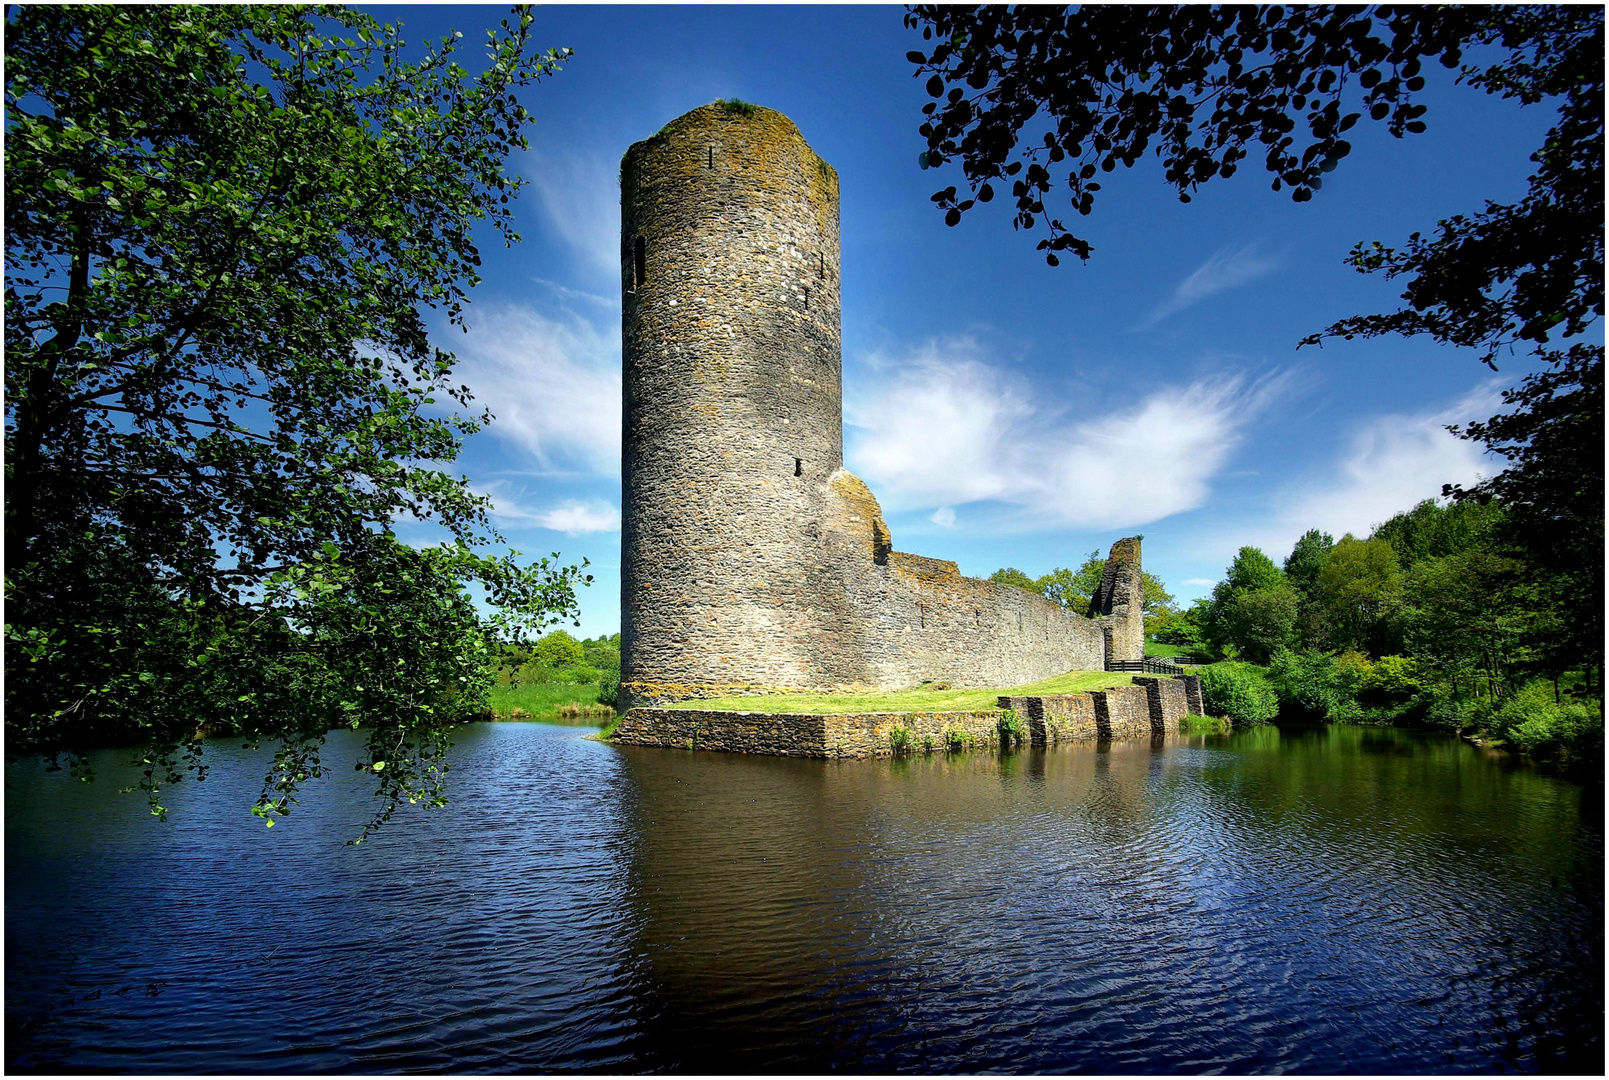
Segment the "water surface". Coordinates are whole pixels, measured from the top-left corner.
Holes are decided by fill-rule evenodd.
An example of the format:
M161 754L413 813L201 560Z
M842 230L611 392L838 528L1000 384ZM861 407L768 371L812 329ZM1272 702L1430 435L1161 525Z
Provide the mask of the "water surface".
M296 1072L397 1070L1227 1072L1603 1071L1603 860L1601 791L1520 768L1450 738L1345 726L1015 754L821 763L597 744L572 726L472 724L458 735L447 810L403 814L362 848L344 846L371 811L354 734L334 732L326 759L337 768L273 831L246 813L267 762L223 739L209 744L212 777L171 790L167 824L148 819L119 753L102 755L93 785L21 762L6 768L6 1054L10 1071Z

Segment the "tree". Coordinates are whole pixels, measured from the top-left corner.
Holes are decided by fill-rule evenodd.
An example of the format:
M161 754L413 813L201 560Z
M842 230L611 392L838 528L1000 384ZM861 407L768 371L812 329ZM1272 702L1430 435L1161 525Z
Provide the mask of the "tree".
M1592 658L1601 654L1603 503L1602 346L1577 343L1561 350L1550 343L1583 335L1603 312L1603 11L1602 6L976 7L917 5L905 17L932 47L907 54L934 100L925 106L923 168L960 160L969 193L952 184L932 196L950 226L1009 179L1017 229L1046 228L1038 247L1053 266L1062 251L1087 259L1093 249L1046 206L1062 166L1071 208L1087 216L1101 187L1098 175L1134 165L1154 149L1182 202L1206 181L1232 176L1256 150L1277 191L1287 187L1294 201L1307 202L1350 151L1345 134L1367 116L1398 138L1425 130L1425 107L1414 102L1427 60L1457 71L1460 82L1523 104L1556 103L1559 119L1531 159L1538 165L1521 200L1446 219L1430 237L1415 232L1402 250L1360 241L1347 260L1357 271L1404 279L1401 310L1346 318L1302 341L1411 333L1478 350L1484 363L1523 348L1540 367L1504 397L1515 410L1460 431L1510 459L1508 470L1471 490L1449 485L1446 494L1515 503L1514 537L1536 563L1574 577L1575 619L1590 630L1580 643Z
M469 407L468 389L451 381L453 357L429 343L426 306L458 325L480 261L473 230L486 222L505 243L516 239L507 203L521 185L503 166L529 119L515 92L556 69L563 52L534 50L528 10L488 35L489 66L474 78L456 63L451 38L409 63L396 30L356 11L300 7L24 7L8 12L6 80L6 718L8 754L76 755L106 741L149 740L150 796L199 761L198 721L284 743L254 811L268 818L288 812L301 782L321 772L316 752L330 723L364 724L384 819L400 799L440 803L446 724L484 707L491 638L518 636L572 610L579 569L476 552L494 541L484 501L442 468L485 419L431 411L437 403ZM453 542L421 552L398 542L391 525L406 515L445 525ZM495 612L483 616L464 592L475 582Z
M1318 576L1327 556L1334 545L1334 540L1329 534L1317 529L1310 529L1295 541L1291 554L1284 560L1283 569L1286 578L1304 599L1310 599L1318 594Z
M585 662L583 644L561 628L544 635L531 649L533 662L556 668L573 666Z
M1297 615L1298 597L1280 569L1259 549L1247 546L1240 549L1222 581L1215 587L1207 610L1205 628L1209 642L1220 651L1230 647L1252 660L1266 661L1276 649L1288 644Z
M1002 568L991 574L988 580L995 583L1007 585L1029 592L1038 594L1040 590L1037 584L1023 572L1013 567Z
M1331 631L1330 647L1336 649L1358 649L1376 657L1393 652L1398 641L1390 624L1401 602L1401 573L1391 545L1383 539L1358 540L1347 533L1328 553L1318 575L1318 600L1328 612Z

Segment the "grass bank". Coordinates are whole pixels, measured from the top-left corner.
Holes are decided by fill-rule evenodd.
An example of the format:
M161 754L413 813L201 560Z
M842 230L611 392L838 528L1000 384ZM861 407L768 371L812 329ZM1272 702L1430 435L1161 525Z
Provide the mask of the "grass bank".
M1000 695L1048 695L1067 694L1132 683L1132 674L1100 671L1075 671L1025 686L996 688L944 689L920 688L887 692L821 694L791 694L685 701L666 707L676 709L704 709L782 714L973 711L995 708Z
M595 683L540 683L519 686L497 685L492 688L490 696L493 713L498 720L523 719L554 721L584 721L602 725L613 719L613 707L598 704L599 685ZM578 710L565 706L579 706L582 711L592 710L593 716L565 715Z

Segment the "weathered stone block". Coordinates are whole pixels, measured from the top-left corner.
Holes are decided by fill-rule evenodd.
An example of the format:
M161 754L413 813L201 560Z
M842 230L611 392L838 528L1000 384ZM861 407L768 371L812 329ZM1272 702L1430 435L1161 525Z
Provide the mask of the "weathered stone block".
M1097 737L1103 739L1148 738L1153 734L1147 692L1143 686L1129 685L1090 692L1093 699Z
M1175 678L1154 676L1133 676L1133 683L1146 690L1152 734L1157 735L1177 732L1180 723L1189 711L1184 685Z

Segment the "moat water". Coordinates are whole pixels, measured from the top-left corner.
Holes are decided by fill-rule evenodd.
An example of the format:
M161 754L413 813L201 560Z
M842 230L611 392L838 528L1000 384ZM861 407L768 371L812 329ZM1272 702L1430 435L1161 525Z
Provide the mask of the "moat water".
M326 759L338 767L274 830L247 814L265 760L223 739L209 745L213 776L172 789L166 825L147 817L121 753L102 755L93 785L22 762L6 770L6 1064L9 1071L281 1072L452 1071L1248 1072L1603 1071L1603 884L1602 785L1583 786L1512 765L1448 737L1344 727L1014 754L830 763L608 746L585 740L586 728L481 723L458 735L449 809L401 815L362 848L343 846L370 810L352 732L336 732Z

